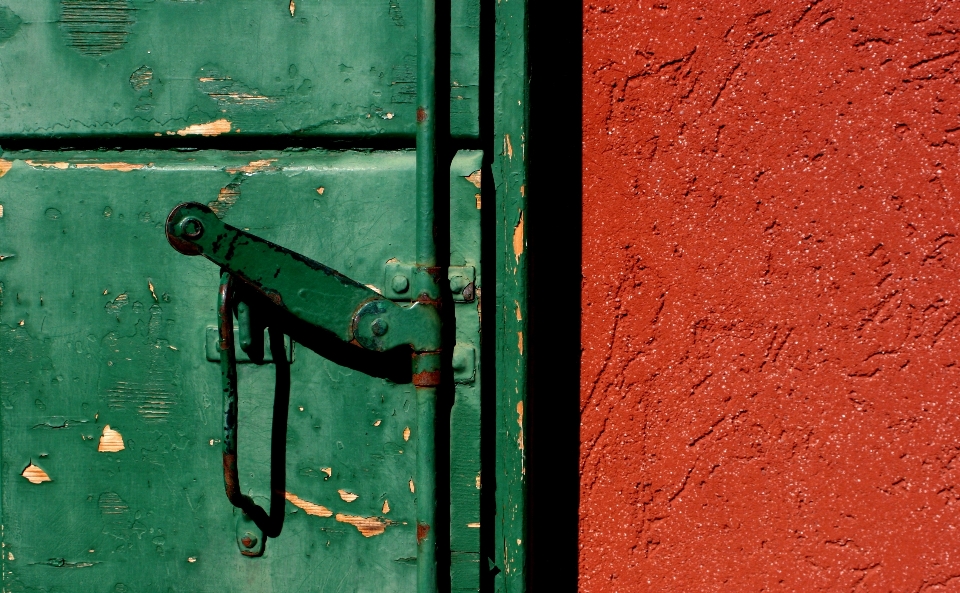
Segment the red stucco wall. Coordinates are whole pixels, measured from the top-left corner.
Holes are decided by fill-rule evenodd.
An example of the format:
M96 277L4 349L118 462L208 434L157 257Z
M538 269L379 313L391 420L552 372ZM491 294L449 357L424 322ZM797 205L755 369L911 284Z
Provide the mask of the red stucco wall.
M960 3L940 0L709 0L592 0L584 4L584 168L580 577L581 591L960 591L960 156Z

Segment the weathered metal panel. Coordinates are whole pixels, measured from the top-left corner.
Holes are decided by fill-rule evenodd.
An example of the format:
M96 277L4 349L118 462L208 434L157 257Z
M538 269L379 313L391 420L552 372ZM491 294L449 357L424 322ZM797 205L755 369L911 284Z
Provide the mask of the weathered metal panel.
M416 125L416 54L417 2L410 0L159 0L6 0L0 14L0 136L15 137L290 135L337 137L412 136ZM454 137L478 137L479 0L455 0L452 5L450 98L451 132Z
M284 531L257 560L239 555L236 539L237 517L222 491L219 367L206 359L205 333L214 322L218 272L206 261L174 255L163 234L163 216L184 198L207 202L230 223L327 263L365 284L380 285L387 259L412 260L414 154L309 153L222 153L6 154L1 162L0 277L3 293L0 308L2 438L3 570L5 589L84 591L102 590L287 591L294 590L411 591L416 585L416 537L414 525L415 417L413 386L393 383L334 363L305 348L296 348L287 450L287 514ZM267 495L268 445L273 369L240 364L240 467L248 493L261 500Z

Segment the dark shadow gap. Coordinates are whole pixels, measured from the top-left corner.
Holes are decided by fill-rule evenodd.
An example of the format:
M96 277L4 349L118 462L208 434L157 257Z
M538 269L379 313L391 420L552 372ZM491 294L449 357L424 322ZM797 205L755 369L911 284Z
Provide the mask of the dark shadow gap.
M582 7L581 3L528 2L529 20L528 36L531 80L528 150L528 197L529 311L528 424L526 429L527 479L527 586L530 593L577 591L578 582L579 424L580 315L582 212L581 190L582 52Z

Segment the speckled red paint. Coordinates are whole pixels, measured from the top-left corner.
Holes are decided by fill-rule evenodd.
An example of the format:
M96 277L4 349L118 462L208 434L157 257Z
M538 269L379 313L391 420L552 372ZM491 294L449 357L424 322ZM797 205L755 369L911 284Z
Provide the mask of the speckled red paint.
M583 592L707 591L960 591L960 156L960 2L903 0L615 1L584 4L584 261L581 461L580 588Z

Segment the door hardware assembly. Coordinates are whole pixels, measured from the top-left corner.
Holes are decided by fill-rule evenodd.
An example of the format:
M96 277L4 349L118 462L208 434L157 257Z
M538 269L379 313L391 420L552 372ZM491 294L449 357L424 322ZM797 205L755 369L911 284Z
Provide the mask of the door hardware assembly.
M173 209L166 220L166 237L175 250L189 256L201 255L221 268L218 308L218 345L222 379L224 424L223 453L224 482L228 500L254 522L264 538L277 537L282 529L285 499L285 443L290 384L289 360L282 327L297 326L298 331L331 339L347 347L380 353L405 347L411 351L411 377L418 390L434 390L440 381L440 332L438 268L420 268L410 289L414 296L412 304L403 307L364 285L318 262L222 222L208 205L184 202ZM237 457L238 398L234 322L235 313L241 325L241 347L253 362L264 362L263 327L268 331L271 359L277 370L272 433L270 513L240 491ZM260 546L240 546L245 555L259 555L264 548ZM425 453L426 460L432 460L432 452Z

